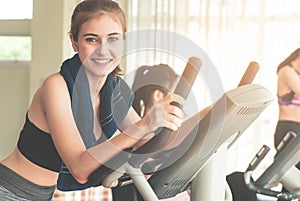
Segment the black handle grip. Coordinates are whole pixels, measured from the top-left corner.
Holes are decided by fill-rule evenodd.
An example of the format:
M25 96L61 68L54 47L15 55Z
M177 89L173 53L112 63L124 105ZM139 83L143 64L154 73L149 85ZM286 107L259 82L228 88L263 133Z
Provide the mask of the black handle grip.
M266 155L270 150L270 149L267 145L263 145L262 147L255 156L250 163L246 171L252 171L257 168L257 167Z
M153 154L158 151L165 146L169 138L173 131L171 129L167 128L160 128L157 130L161 131L157 134L150 140L142 146L133 152L134 155L129 159L129 164L133 166L133 167L137 167L148 158ZM181 106L178 102L171 102L170 104L174 105L180 108L182 108L182 104Z

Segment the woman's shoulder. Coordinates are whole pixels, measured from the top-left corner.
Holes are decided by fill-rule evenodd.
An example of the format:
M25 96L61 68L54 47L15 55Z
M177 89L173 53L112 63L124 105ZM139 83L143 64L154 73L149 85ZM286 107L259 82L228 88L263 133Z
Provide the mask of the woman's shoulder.
M43 81L41 86L44 87L50 87L54 85L57 87L57 85L63 85L61 86L65 85L65 82L61 74L59 73L56 73L52 74L46 77Z
M62 75L58 72L51 74L46 77L43 81L43 83L46 82L59 81L63 80L63 79Z
M46 77L43 81L41 85L40 90L46 93L50 93L63 91L67 90L67 86L65 81L60 73L55 73Z
M278 75L278 77L288 77L292 75L297 75L297 72L291 67L287 65L288 66L286 66L279 70Z

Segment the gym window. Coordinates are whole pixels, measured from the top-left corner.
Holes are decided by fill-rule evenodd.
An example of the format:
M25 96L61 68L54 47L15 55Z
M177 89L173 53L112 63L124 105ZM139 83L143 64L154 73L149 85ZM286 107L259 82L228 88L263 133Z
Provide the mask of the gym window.
M0 60L11 61L30 61L31 59L31 37L27 36L0 36Z
M31 49L32 45L30 33L30 22L32 18L33 12L33 0L0 0L1 7L0 8L0 61L31 61Z

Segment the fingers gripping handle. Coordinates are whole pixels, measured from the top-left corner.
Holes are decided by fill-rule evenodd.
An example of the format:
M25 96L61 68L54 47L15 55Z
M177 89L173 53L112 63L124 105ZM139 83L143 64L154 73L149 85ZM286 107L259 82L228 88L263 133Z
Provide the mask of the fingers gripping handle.
M174 102L170 104L175 105L181 108L184 101L186 99L190 92L193 84L196 79L198 73L202 64L201 60L199 58L195 57L190 57L187 64L177 85L175 89L174 93L178 98L180 103ZM162 128L161 131L150 140L132 153L137 154L130 158L129 162L132 166L137 167L148 158L149 158L149 154L153 153L157 151L158 151L165 146L172 132L173 131L167 128Z
M238 83L238 87L249 84L251 84L255 77L259 69L259 64L255 62L250 62L242 78L241 79L239 85Z

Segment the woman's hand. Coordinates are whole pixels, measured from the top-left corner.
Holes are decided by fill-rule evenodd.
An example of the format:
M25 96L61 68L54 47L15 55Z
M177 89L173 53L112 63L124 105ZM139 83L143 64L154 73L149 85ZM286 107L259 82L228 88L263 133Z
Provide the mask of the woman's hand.
M183 111L178 107L171 104L171 102L178 102L175 97L171 94L168 94L167 96L163 98L153 106L150 109L148 113L143 119L144 122L147 123L147 127L152 131L154 131L158 128L160 127L164 127L168 128L172 130L179 130L177 129L181 126L183 115Z

